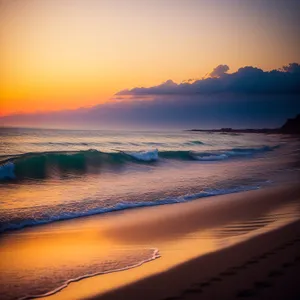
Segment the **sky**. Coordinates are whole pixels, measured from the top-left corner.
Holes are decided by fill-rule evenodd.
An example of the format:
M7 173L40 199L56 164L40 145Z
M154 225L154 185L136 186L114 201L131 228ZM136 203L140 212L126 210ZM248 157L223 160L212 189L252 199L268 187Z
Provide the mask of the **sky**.
M111 105L118 106L122 100L121 110L125 110L123 101L136 102L154 100L153 94L139 95L123 92L138 87L149 88L159 86L164 82L171 84L190 83L211 77L218 78L220 70L229 75L246 66L256 67L266 72L294 63L300 63L299 41L300 33L299 18L300 2L296 0L129 0L0 0L0 116L31 114L42 115L55 111L75 110L74 114L78 114L78 109L98 111ZM226 90L222 92L224 99L236 100L238 93ZM172 96L177 102L185 98L177 90ZM297 94L293 93L291 108L297 109ZM264 92L260 91L253 99L262 99ZM250 99L250 94L246 90L241 98ZM201 102L210 101L205 99L202 92ZM212 100L210 112L216 103ZM217 66L221 66L214 73L212 72ZM160 95L154 95L157 102ZM287 87L284 92L291 94ZM274 92L275 98L281 97ZM271 97L270 90L267 98Z

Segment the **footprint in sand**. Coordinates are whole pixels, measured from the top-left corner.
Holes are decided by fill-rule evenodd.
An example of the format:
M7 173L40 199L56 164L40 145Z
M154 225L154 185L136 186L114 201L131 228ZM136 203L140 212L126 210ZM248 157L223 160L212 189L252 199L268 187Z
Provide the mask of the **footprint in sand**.
M296 264L289 262L285 262L287 263L283 263L282 266L284 268L288 268L295 265Z
M255 264L259 262L258 260L248 260L250 261L246 262L246 266L247 265Z
M295 243L296 242L292 241L285 244L287 246L291 246L295 244Z
M251 297L256 295L257 294L255 290L251 289L245 289L247 290L242 290L237 293L237 297Z
M187 294L191 294L198 293L196 294L202 293L202 289L200 287L196 288L198 287L191 287L193 288L189 288L185 290L184 290L182 294L183 296Z
M211 279L212 282L218 282L223 280L219 277L214 277L212 278Z
M211 285L211 282L207 281L200 283L201 288L202 287L206 287Z
M273 270L267 275L270 277L278 277L283 275L283 272L279 270Z
M232 271L228 270L230 271L221 272L220 275L221 276L231 276L237 274L236 272Z
M267 281L258 281L254 283L255 288L260 289L264 289L272 286L271 282Z
M245 264L243 264L243 265L235 267L232 269L238 270L242 270L247 269L247 265Z
M280 251L285 249L287 247L285 246L280 246L274 249L276 251Z
M276 254L276 252L271 251L269 252L264 253L264 255L269 256Z
M172 297L163 298L163 300L178 300L183 298L180 296L170 296Z
M293 260L296 262L300 262L300 256L298 256Z
M268 255L264 254L260 256L259 259L265 259L269 256Z

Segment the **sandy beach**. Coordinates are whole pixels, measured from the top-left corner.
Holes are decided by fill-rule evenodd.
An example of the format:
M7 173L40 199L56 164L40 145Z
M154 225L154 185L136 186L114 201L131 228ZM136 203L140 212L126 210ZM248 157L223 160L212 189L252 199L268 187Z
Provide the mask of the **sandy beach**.
M296 184L274 187L199 199L184 203L133 209L58 222L6 233L1 236L0 250L1 258L1 288L5 293L7 299L17 299L26 291L30 292L28 299L33 296L48 295L45 299L184 299L232 299L236 297L255 297L259 299L298 299L299 291L296 278L299 272L300 202L300 189Z
M299 272L300 226L299 219L300 213L299 188L295 184L279 187L272 187L259 190L207 198L179 204L135 209L44 225L2 235L0 251L4 259L1 264L2 284L8 284L12 274L6 273L6 266L15 267L20 276L21 269L32 268L36 273L43 272L36 280L43 278L45 287L50 282L58 291L44 299L214 299L232 299L236 297L257 297L254 299L298 299L299 289L296 276ZM95 272L102 268L103 261L115 260L116 267L115 271L97 276L92 276L91 271ZM122 266L125 251L131 252L132 268L117 272L118 266ZM80 275L80 280L73 280L64 288L59 288L65 281L71 279L74 274ZM160 257L149 261L152 249L158 249ZM145 258L144 264L134 260L138 257ZM28 278L32 283L31 271L27 271ZM91 263L97 259L101 262L97 264ZM40 252L35 252L38 243Z
M300 222L296 222L253 238L242 243L198 258L183 264L170 270L140 281L98 297L93 297L88 299L162 299L166 300L185 299L241 299L245 298L256 299L300 299L299 277L300 271Z

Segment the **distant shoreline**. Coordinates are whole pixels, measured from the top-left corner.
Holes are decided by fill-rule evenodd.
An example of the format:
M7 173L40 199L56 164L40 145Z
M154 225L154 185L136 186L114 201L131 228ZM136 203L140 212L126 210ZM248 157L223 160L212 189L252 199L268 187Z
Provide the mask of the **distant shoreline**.
M300 114L299 114L294 118L288 119L283 125L282 127L278 128L272 128L250 129L235 129L231 128L211 129L193 129L187 130L185 131L197 132L226 133L253 133L274 134L300 134Z
M185 131L198 132L202 132L221 133L260 133L271 134L273 133L277 134L281 134L285 133L283 132L279 129L238 129L226 128L223 128L219 129L190 129Z

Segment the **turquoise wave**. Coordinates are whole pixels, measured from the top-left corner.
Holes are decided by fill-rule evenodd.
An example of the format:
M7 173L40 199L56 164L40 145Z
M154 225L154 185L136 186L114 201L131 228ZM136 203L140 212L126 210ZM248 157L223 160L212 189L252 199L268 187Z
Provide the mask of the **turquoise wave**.
M71 173L86 173L104 167L114 168L116 171L123 166L129 163L149 164L157 163L164 160L169 160L213 162L236 158L247 157L260 153L271 151L279 147L277 146L264 146L257 148L235 148L224 150L198 152L181 150L169 151L158 151L157 149L149 151L127 152L120 151L116 152L103 152L95 150L77 151L65 151L47 152L27 153L11 157L1 162L0 169L0 181L6 180L41 179L47 178L51 172L57 171Z

